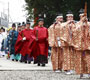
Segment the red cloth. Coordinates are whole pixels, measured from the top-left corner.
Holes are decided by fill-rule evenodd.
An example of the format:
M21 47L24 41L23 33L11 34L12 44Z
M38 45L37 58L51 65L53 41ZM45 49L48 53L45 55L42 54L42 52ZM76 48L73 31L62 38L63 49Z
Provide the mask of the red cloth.
M15 45L15 51L16 55L17 53L21 53L24 57L26 55L24 54L29 54L29 56L31 51L32 51L29 47L33 42L35 39L34 35L33 30L29 29L30 30L26 29L22 31L21 31L18 36L18 38ZM23 37L26 37L26 40L24 41L22 41Z
M36 35L37 34L37 30L38 30L38 41L36 41L36 45L33 51L33 54L34 58L35 58L40 55L46 55L44 56L48 57L48 40L47 42L48 36L48 32L47 28L43 27L36 26L34 29L34 35Z
M16 55L18 52L19 54L21 50L23 45L22 38L22 32L19 32L17 40L15 46L15 51Z

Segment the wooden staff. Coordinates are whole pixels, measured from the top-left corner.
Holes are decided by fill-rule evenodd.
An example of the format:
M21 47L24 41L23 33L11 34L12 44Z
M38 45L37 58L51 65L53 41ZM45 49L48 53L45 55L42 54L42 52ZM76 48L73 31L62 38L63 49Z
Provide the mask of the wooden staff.
M84 15L87 16L87 2L85 2L85 6Z
M36 30L36 40L38 40L38 30Z
M21 35L22 37L23 39L25 37L23 31ZM23 40L22 39L22 41L23 41Z
M22 32L22 38L24 38L24 34Z

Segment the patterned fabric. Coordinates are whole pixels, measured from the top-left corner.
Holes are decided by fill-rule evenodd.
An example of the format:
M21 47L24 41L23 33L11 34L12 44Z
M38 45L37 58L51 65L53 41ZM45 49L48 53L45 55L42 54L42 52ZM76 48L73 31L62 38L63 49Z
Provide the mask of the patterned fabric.
M54 41L55 43L54 38L54 33L53 28L54 24L52 25L48 28L48 36L49 34L48 38L49 46L53 47L54 45Z
M81 74L81 73L85 74L83 73L88 74L89 73L90 75L90 46L89 48L90 44L90 28L88 23L84 23L81 21L80 20L77 24L77 28L74 33L77 33L75 34L74 35L74 41L73 39L74 43L74 48L76 49L75 53L76 51L75 58L75 63L76 61L75 66L75 70L77 74Z
M52 47L51 58L53 68L54 72L56 70L61 70L62 69L63 57L62 49L58 47L59 48L55 47Z
M57 38L61 39L60 38L62 32L62 28L61 23L56 23L58 24L53 24L49 27L48 31L49 35L48 42L49 40L49 45L52 47L51 52L51 58L53 69L54 70L61 70L62 68L63 56L62 49L58 44L58 39ZM62 43L60 39L61 44L62 46Z
M80 73L86 74L90 74L90 51L77 51L76 49L75 59L75 63L76 61L75 66L75 70L77 74L82 74Z
M73 34L74 36L73 43L76 50L90 50L90 46L89 48L90 44L89 46L90 42L90 28L88 23L86 24L84 24L84 23L80 21L76 24L77 28L74 32Z
M75 67L74 63L75 55L74 57L75 53L73 47L63 47L63 70L74 70L74 65Z
M86 50L86 53L85 58L87 67L86 72L86 73L90 74L90 50Z
M61 39L61 37L62 37L64 32L62 31L63 27L61 23L57 23L56 25L54 24L51 25L48 30L49 36L48 38L49 44L52 48L53 46L58 47L57 41L57 37L59 37L60 38L61 46L65 45L64 44L64 40Z
M69 36L67 27L66 26L67 23L62 23L62 32L60 38L62 41L62 46L68 46L67 39L68 35Z
M63 26L62 30L62 34L61 38L64 42L63 49L63 69L66 70L74 70L74 64L75 62L74 61L74 56L75 58L74 54L75 56L73 45L73 37L74 39L73 33L76 28L76 25L74 23L68 24L70 23L66 22L61 26Z
M66 22L62 24L62 36L60 38L65 42L64 46L73 46L73 41L74 37L73 34L76 28L76 24L74 23L68 24L70 23Z

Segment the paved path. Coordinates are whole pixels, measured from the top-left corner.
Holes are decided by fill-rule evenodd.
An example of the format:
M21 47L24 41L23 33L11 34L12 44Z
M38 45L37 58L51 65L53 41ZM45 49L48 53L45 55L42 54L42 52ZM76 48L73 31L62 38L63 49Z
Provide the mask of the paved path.
M49 63L45 66L47 67L40 67L42 66L38 67L37 64L32 64L34 63L28 64L22 63L14 61L8 60L5 58L0 58L0 70L52 70L52 66L50 60Z
M90 80L90 79L79 79L79 75L66 75L63 73L56 73L52 71L0 71L0 80Z
M34 63L30 64L27 64L18 62L14 62L6 59L4 58L0 58L0 80L90 80L90 79L79 79L79 75L65 75L65 73L64 72L60 73L56 73L53 71L52 70L52 66L50 61L48 62L50 63L45 66L47 67L37 67L39 66L32 64Z

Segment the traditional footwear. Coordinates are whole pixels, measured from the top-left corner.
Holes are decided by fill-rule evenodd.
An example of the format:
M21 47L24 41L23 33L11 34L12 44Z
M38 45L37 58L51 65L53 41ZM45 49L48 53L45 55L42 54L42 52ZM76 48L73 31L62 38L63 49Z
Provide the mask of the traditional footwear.
M44 64L43 62L42 67L45 67L45 63Z
M24 61L20 60L21 63Z
M59 70L55 70L56 73L62 72Z
M36 64L39 66L40 66L40 63Z
M15 61L18 62L18 60Z
M14 61L14 59L11 60Z
M71 73L72 72L68 71L64 74L69 75L71 75Z
M28 64L31 64L31 61L29 61Z
M27 63L27 61L24 62Z
M71 74L74 74L76 72L74 70L70 70Z
M83 76L83 74L80 74L80 80Z

